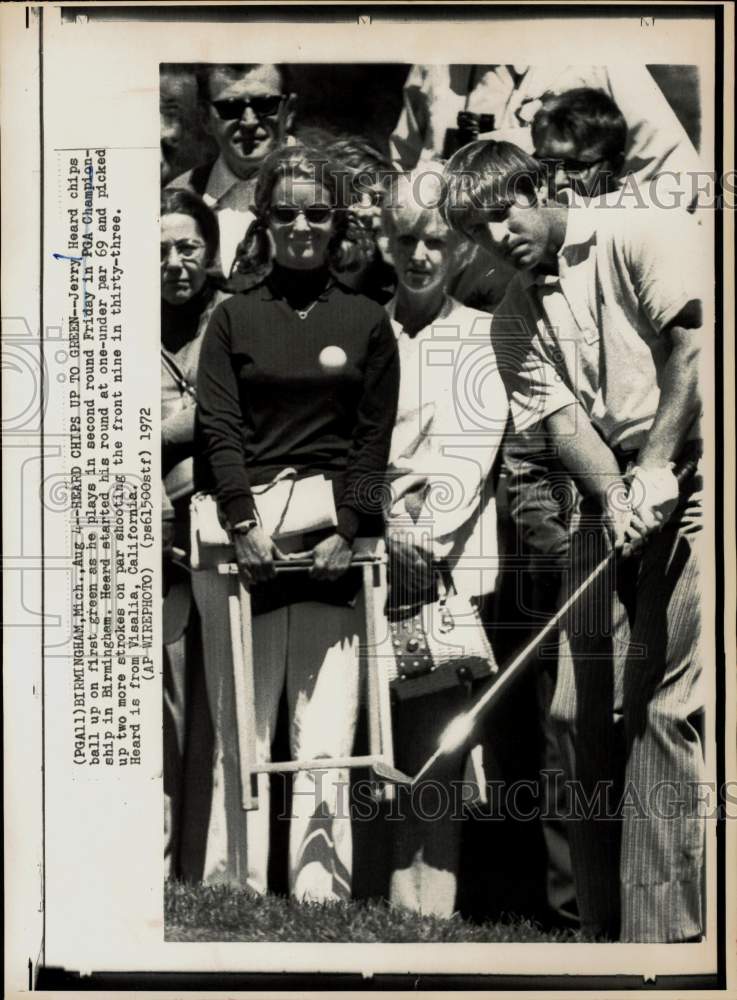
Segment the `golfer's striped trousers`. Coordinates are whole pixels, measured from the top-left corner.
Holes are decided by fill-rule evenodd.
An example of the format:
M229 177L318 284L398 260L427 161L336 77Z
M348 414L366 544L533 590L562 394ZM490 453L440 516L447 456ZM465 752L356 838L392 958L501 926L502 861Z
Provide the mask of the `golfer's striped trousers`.
M569 780L568 824L579 907L585 930L617 940L648 942L682 941L702 933L702 898L704 819L699 817L699 789L703 790L702 710L700 635L700 601L697 561L701 522L700 477L694 476L682 494L677 510L662 531L650 537L640 557L613 561L571 614L562 633L561 657L552 713ZM564 588L572 592L609 547L599 518L584 509L572 542L570 566Z

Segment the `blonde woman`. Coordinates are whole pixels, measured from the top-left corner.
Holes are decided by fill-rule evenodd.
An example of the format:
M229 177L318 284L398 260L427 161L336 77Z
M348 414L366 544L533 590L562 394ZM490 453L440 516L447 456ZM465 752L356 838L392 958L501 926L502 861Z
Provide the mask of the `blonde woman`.
M387 306L399 349L400 381L398 412L390 453L393 498L386 528L391 561L393 600L416 606L434 599L434 571L442 566L446 583L457 593L479 600L493 589L497 571L496 514L488 480L507 421L507 400L489 340L490 315L462 305L447 294L447 286L468 258L468 245L447 227L440 214L443 185L440 165L429 165L422 171L399 177L388 194L382 218L398 280L397 293ZM462 778L463 756L449 757L433 778L442 783L438 807L418 794L396 824L390 895L393 904L445 917L454 911L461 825L453 808L453 780ZM403 701L395 720L396 757L399 767L414 774L436 747L445 724L466 706L467 690L457 687Z

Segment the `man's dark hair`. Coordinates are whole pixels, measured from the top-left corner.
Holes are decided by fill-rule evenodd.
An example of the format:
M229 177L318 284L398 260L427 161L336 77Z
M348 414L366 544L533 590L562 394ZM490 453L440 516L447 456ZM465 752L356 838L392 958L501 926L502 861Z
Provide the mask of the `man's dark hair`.
M197 82L198 99L202 105L207 106L211 100L210 89L210 80L213 72L218 71L234 78L240 77L264 64L241 64L205 63L198 64L195 71ZM274 65L280 75L281 81L282 93L289 94L291 90L291 79L288 67L284 64L267 64Z
M531 124L533 143L537 149L543 136L550 131L563 139L572 141L577 151L592 146L600 146L603 155L613 164L619 165L623 159L627 138L627 126L619 107L609 95L600 90L580 87L556 95L548 93L542 97L542 105Z

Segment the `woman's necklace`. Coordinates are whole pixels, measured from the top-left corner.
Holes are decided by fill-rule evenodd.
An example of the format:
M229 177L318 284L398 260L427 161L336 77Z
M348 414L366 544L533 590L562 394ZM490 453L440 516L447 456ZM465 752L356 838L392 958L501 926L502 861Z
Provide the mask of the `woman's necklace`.
M326 267L303 273L294 271L275 265L273 272L278 294L282 297L300 320L305 321L310 313L323 296L331 280L330 274ZM297 303L306 303L310 303L299 308Z
M294 311L300 320L305 320L311 311L315 306L319 300L315 299L306 309L300 309L294 308Z

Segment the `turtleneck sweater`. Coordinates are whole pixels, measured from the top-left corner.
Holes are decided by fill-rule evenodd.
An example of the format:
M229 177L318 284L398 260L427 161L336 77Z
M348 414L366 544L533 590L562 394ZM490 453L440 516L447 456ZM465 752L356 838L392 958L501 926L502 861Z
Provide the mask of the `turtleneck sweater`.
M295 310L303 310L309 307L317 299L324 294L333 279L330 271L327 266L314 269L290 269L274 263L271 271L265 280L275 297L283 299Z
M276 266L264 282L216 307L202 345L198 378L198 423L202 463L196 473L198 487L213 489L231 525L256 516L251 487L268 482L285 468L295 468L299 476L323 473L332 483L340 533L350 541L358 534L374 534L382 529L378 500L387 462L398 397L399 369L395 337L385 311L379 305L339 284L326 269L299 271Z
M172 305L161 299L161 344L172 356L176 356L187 344L194 340L200 331L201 320L216 293L216 286L208 280L204 284L200 290L185 303L180 305Z

